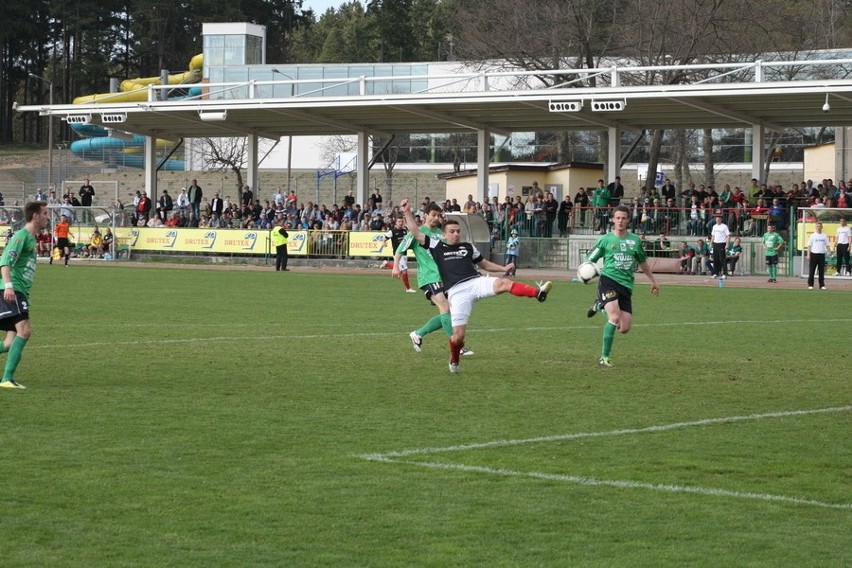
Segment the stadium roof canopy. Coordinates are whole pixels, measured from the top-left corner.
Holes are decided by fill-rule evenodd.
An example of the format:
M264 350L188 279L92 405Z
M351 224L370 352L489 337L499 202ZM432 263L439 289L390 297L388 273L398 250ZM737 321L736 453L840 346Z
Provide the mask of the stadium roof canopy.
M848 59L796 61L762 61L724 65L645 67L615 67L592 70L561 70L530 72L463 72L414 77L361 77L357 79L289 80L202 84L202 95L158 101L171 86L150 86L133 101L121 93L84 104L35 105L18 106L17 111L57 116L72 122L97 124L120 131L168 139L254 135L274 139L286 136L413 133L442 133L482 131L504 134L514 132L611 129L751 128L757 126L773 130L799 127L852 126L852 60ZM706 77L702 82L689 84L637 84L651 78L688 70L699 71ZM544 89L537 76L568 77L566 84ZM424 84L424 89L400 93L395 84ZM599 86L592 89L573 85L594 75Z

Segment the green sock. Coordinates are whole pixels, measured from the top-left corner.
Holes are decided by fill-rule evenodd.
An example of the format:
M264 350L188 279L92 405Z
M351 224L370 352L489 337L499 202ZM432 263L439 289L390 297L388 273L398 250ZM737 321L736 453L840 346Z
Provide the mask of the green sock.
M449 312L440 316L442 327L444 331L448 337L452 337L453 331L451 320L451 316Z
M23 349L28 341L20 336L16 336L13 341L9 349L9 353L6 364L3 379L4 381L14 378L14 373L20 361Z
M415 332L418 336L422 337L429 333L436 331L442 328L442 324L441 315L436 315L426 322L426 324Z
M770 279L776 279L777 273L777 266L775 265L770 265L769 268L769 273Z
M609 357L617 328L612 322L608 321L603 328L602 357Z

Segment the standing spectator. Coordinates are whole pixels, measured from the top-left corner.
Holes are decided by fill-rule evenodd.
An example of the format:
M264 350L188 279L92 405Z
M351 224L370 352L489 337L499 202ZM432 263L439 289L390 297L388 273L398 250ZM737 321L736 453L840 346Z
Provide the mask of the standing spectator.
M217 220L221 218L223 214L225 209L224 204L224 200L220 196L219 192L216 192L211 202L211 219L214 215Z
M173 210L173 201L167 190L164 189L158 201L157 208L157 212L158 216L163 223L167 221L171 211Z
M814 282L815 272L818 272L819 286L821 290L826 290L825 281L825 264L826 254L829 248L829 242L827 236L822 232L823 224L817 221L815 228L815 232L809 236L807 248L807 254L809 261L809 266L808 289L811 290L814 288Z
M624 187L621 183L621 179L620 176L616 176L615 181L611 182L607 187L610 193L609 206L611 207L615 207L619 205L621 200L624 196Z
M49 207L53 207L61 205L62 201L56 194L56 190L51 190L49 195L47 199L47 203Z
M89 179L87 178L84 183L81 187L79 191L80 201L81 206L88 207L92 205L95 194L95 189L91 184Z
M556 219L560 205L558 201L555 198L552 192L547 192L543 205L544 209L544 230L543 237L552 237L553 230L553 225Z
M836 265L835 276L839 275L843 275L843 267L846 266L846 276L852 276L852 265L850 265L850 242L852 242L852 229L847 224L846 218L842 217L839 222L840 224L836 231Z
M375 209L381 210L382 206L383 199L379 188L375 186L374 192L369 199L371 199Z
M46 201L48 197L47 192L40 187L38 187L34 197L34 201Z
M420 231L413 214L408 200L404 199L400 205L405 215L406 224L414 239L422 246L428 249L436 263L447 293L453 330L453 334L449 341L450 351L449 369L451 373L458 373L461 350L464 346L467 325L474 303L481 299L508 292L514 296L535 298L540 302L544 302L552 285L550 281L534 286L512 281L506 278L494 278L490 276L482 276L477 270L477 266L491 272L504 272L511 269L511 265L501 266L484 258L472 244L461 241L461 227L456 219L448 219L444 222L443 233L444 240L426 234Z
M574 207L579 209L580 219L579 223L581 228L589 224L588 221L588 209L590 205L590 198L585 188L581 186L574 198Z
M559 229L560 237L565 237L568 233L568 229L573 212L573 205L571 201L570 195L566 194L562 202L560 203L558 211L558 220L557 224Z
M254 196L253 192L248 185L245 185L241 194L241 204L243 208L253 205Z
M297 195L295 191L291 189L285 199L285 208L295 210L297 206L298 200Z
M665 178L665 182L661 189L661 194L664 199L668 202L669 199L675 200L676 196L676 189L674 185L669 178Z
M137 224L140 226L146 226L149 220L151 208L151 202L144 190L139 193L139 198L136 206L137 220Z
M721 215L715 216L715 225L711 228L710 237L712 244L714 273L713 278L725 279L727 275L726 250L730 237L730 230L724 223Z
M61 216L64 216L69 224L73 223L74 217L74 207L70 196L66 195L63 203L60 207L59 212Z
M190 202L188 194L186 188L181 188L181 192L176 199L176 204L178 210L185 214L190 207Z
M26 226L16 233L0 258L0 271L4 285L3 301L5 305L2 311L6 315L0 322L0 328L6 331L6 338L0 345L0 351L8 353L7 359L0 387L7 388L26 389L13 378L31 333L29 317L29 295L33 282L36 264L36 236L49 222L49 213L46 202L34 201L26 204L24 208Z
M592 203L595 213L595 225L594 230L600 232L600 234L606 234L609 219L608 210L609 202L611 195L608 189L604 184L603 179L598 179L598 187L594 190L592 198Z
M602 258L604 262L599 283L597 300L586 314L591 317L600 310L604 310L608 320L603 329L601 354L599 360L600 367L606 369L613 367L610 357L612 346L616 332L625 334L630 331L632 324L632 295L637 265L651 282L651 293L656 297L659 293L659 287L649 264L641 242L638 236L628 231L629 211L627 207L619 206L613 210L612 218L613 230L608 234L600 238L588 255L586 261L595 262Z
M343 197L344 203L348 208L353 208L355 204L355 199L354 194L352 189L348 190L347 195Z
M188 195L190 204L193 212L196 218L200 218L201 213L200 210L203 197L203 192L201 187L198 183L196 179L193 179L191 184L188 189Z
M512 265L512 269L505 272L504 276L508 277L516 275L517 264L519 259L519 253L521 244L517 229L512 229L510 236L507 242L505 258L505 265Z
M285 198L281 186L277 186L275 194L273 196L273 203L278 206L284 207Z

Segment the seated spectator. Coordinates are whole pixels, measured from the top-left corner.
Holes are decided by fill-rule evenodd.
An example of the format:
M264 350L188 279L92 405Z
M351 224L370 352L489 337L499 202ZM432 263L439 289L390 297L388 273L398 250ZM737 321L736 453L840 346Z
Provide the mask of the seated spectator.
M114 235L109 227L106 227L103 235L102 250L103 248L102 254L108 252L111 254L114 254L113 245L114 247Z
M103 254L103 237L97 227L95 227L90 238L90 243L83 248L83 256L88 257L100 258Z
M37 237L37 252L38 256L49 256L51 252L52 248L52 237L49 230L47 228L43 228Z
M713 273L712 266L712 262L709 245L702 239L699 239L694 248L695 253L692 260L692 274L699 274L703 275L707 272Z
M692 270L692 260L695 255L695 250L688 245L686 241L682 241L678 249L678 260L680 261L679 274L690 274Z
M671 244L670 240L666 237L665 233L660 233L659 237L655 244L659 250L667 250L671 248Z
M689 236L698 236L702 234L704 210L697 197L693 195L690 199L688 214L687 229Z
M385 224L383 216L381 213L377 213L370 223L369 226L369 230L374 231L383 231L387 228Z
M740 258L742 251L741 239L738 237L729 242L726 249L726 261L728 265L728 275L734 275L737 263Z

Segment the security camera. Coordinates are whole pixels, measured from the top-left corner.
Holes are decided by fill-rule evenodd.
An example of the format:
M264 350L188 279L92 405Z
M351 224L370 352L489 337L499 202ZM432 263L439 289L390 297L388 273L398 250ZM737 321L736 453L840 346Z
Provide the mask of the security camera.
M822 107L822 111L825 113L827 113L829 112L831 108L829 103L827 101Z

